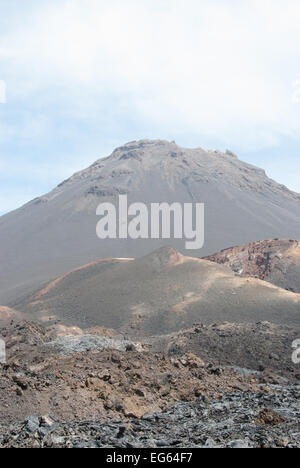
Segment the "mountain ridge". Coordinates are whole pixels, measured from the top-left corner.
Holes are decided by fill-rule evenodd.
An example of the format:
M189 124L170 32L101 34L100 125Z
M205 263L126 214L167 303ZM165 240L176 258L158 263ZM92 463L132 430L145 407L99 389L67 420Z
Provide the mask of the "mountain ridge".
M284 185L278 183L267 176L265 170L254 165L242 161L234 153L229 150L225 152L217 150L205 150L202 148L185 148L177 145L174 141L170 142L166 140L141 140L137 141L133 141L115 149L108 157L98 159L87 168L77 172L61 183L47 194L37 198L24 205L25 207L34 203L41 203L47 201L50 195L56 196L56 192L63 187L78 180L83 180L89 177L94 177L98 180L96 173L98 173L105 169L106 164L118 161L128 161L133 160L138 162L142 162L145 155L141 151L161 147L165 152L164 156L168 155L174 159L178 159L179 164L187 164L186 158L188 154L189 160L197 163L197 158L205 155L211 158L211 160L204 160L207 164L214 163L214 170L207 171L206 176L210 176L217 177L223 175L218 164L224 168L224 163L230 163L233 167L238 166L242 166L245 172L243 188L250 187L249 183L253 180L253 174L258 175L262 178L261 183L263 183L263 178L266 178L266 187L275 191L281 190L283 194L297 201L300 201L300 194L289 189ZM206 166L202 162L201 171L205 170ZM132 175L129 170L128 175ZM193 169L197 169L194 165Z
M241 245L262 239L279 237L300 238L300 196L268 178L263 170L242 162L232 152L206 151L201 148L186 149L165 140L141 140L118 147L108 158L99 159L88 168L76 173L47 194L32 201L15 211L0 217L0 261L2 268L0 275L0 304L7 305L15 298L77 267L106 257L131 258L140 257L169 244L185 255L206 256L233 245ZM142 202L148 206L152 203L183 203L200 202L205 204L205 245L201 251L185 251L184 239L110 240L100 241L96 235L96 226L99 219L96 215L96 207L103 202L116 203L119 194L127 194L129 203Z
M59 321L66 326L78 326L82 328L101 326L134 337L158 335L162 333L166 334L189 328L195 323L213 324L227 321L237 323L254 323L265 320L280 324L299 325L300 295L280 288L270 283L253 278L241 278L225 266L206 260L184 256L170 247L163 247L148 255L135 259L114 259L95 262L72 271L15 302L9 306L30 320L34 319L43 323Z

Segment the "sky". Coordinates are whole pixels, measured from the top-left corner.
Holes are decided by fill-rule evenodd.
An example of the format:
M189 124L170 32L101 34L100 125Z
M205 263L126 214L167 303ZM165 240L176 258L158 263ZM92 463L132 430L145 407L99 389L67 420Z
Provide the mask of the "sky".
M242 160L264 168L269 176L300 193L300 0L13 0L0 0L0 215L16 208L28 201L49 191L63 180L129 141L147 138L174 140L181 146L234 151Z

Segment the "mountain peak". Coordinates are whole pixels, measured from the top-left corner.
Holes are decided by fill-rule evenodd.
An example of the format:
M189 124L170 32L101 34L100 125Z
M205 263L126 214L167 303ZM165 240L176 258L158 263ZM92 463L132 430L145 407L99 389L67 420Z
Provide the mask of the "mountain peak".
M128 186L132 188L140 181L145 179L145 175L150 172L155 173L168 184L173 187L179 182L186 184L226 184L239 190L257 193L265 193L272 196L278 196L299 201L300 196L289 190L285 187L268 178L264 170L250 164L240 161L235 153L227 149L225 153L219 150L205 150L200 147L194 149L180 147L175 141L142 139L138 141L132 141L115 149L109 157L97 160L93 165L70 178L67 182L71 182L80 180L101 181L99 185L103 186L103 181L108 182L110 189L104 192L117 194L119 189L112 193L111 187L117 183L126 194ZM103 193L102 186L99 191L93 182L90 193Z
M178 252L171 246L163 246L150 254L137 261L142 263L157 272L163 271L167 268L175 266L183 262L185 257Z
M113 154L121 152L135 150L139 150L147 148L151 148L157 147L155 148L164 147L177 146L175 141L162 140L156 139L158 140L141 139L141 140L129 142L119 147L114 150Z
M233 245L242 245L260 239L283 237L300 238L300 196L267 177L264 170L238 160L232 152L208 151L201 148L184 148L171 141L144 139L128 143L118 148L108 157L97 161L86 169L77 173L49 193L29 203L21 209L0 218L0 263L3 267L0 273L0 304L10 305L9 298L15 297L14 288L25 294L30 285L45 281L94 260L109 257L141 257L163 245L171 244L176 250L187 256L206 256ZM205 203L205 244L201 251L186 251L184 239L138 239L109 239L102 241L96 236L96 226L100 218L95 214L100 203L112 203L118 209L119 195L128 195L128 206L136 202L146 204L149 213L152 203ZM179 254L169 249L154 255L153 263L158 270L180 260ZM18 258L22 258L22 266L18 262ZM149 264L144 266L149 271Z

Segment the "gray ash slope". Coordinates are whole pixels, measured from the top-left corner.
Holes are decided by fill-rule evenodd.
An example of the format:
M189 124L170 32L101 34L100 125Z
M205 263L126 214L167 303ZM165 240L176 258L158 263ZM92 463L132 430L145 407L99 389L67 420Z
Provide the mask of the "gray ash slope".
M55 280L43 288L10 305L29 319L48 321L52 316L60 320L66 325L75 325L85 328L100 325L133 336L147 336L165 334L185 329L197 323L211 324L215 322L255 323L264 320L275 323L300 326L300 295L283 289L255 278L241 278L226 267L209 261L183 256L171 248L164 247L151 254L135 260L117 259L97 262L75 270Z
M142 141L130 143L114 151L110 157L96 161L90 168L76 174L48 194L32 201L23 207L0 218L0 305L7 305L11 300L48 280L85 263L107 257L139 257L154 250L162 245L162 241L100 241L96 236L95 230L97 221L96 208L101 201L114 201L119 194L128 194L129 202L204 202L206 206L206 237L205 248L191 254L200 257L230 246L273 237L300 238L300 196L269 179L263 170L242 162L231 152L224 153L197 149L185 149L166 141ZM171 242L174 247L185 254L184 241Z

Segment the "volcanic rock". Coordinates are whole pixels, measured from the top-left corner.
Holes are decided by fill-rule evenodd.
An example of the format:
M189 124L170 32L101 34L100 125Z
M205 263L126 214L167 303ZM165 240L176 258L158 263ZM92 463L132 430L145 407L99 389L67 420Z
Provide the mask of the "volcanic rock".
M200 148L192 149L182 148L173 142L141 140L129 143L117 149L107 158L98 160L88 168L75 174L52 191L32 201L19 209L0 218L0 303L4 306L17 297L81 265L109 257L140 257L170 242L173 247L187 255L204 256L228 247L271 237L300 238L300 196L268 178L263 170L241 161L231 152L207 151ZM185 240L108 240L100 241L96 235L96 225L99 219L96 215L96 209L100 202L118 202L119 194L127 194L129 203L142 202L148 205L154 202L180 203L203 202L205 206L205 247L200 251L185 251Z

